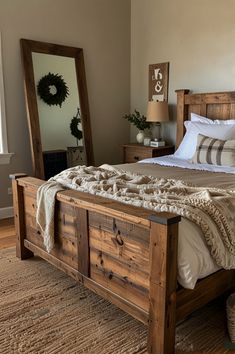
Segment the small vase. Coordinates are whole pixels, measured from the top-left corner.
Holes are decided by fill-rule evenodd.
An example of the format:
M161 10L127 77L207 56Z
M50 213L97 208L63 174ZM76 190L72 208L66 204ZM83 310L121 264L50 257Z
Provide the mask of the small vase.
M144 131L140 130L139 131L137 135L136 134L136 139L138 143L143 144L145 135L144 136Z

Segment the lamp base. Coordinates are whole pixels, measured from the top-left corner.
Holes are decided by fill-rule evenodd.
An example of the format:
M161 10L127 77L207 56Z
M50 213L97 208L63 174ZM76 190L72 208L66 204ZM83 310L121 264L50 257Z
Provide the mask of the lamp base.
M161 124L159 122L155 122L157 123L154 123L152 130L152 137L154 141L160 141L161 139Z

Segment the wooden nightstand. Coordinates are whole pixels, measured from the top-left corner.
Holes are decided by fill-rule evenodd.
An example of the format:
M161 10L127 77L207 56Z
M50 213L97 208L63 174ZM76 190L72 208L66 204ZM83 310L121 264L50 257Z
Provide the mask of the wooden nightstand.
M126 163L134 163L146 158L157 157L172 154L174 153L174 146L155 147L145 146L144 145L131 143L132 144L127 144L123 145L123 162Z

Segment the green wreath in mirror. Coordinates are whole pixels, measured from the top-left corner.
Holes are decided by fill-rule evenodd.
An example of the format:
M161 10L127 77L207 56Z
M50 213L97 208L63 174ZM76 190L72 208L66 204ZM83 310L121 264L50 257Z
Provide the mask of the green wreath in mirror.
M38 94L43 101L49 105L58 105L61 107L62 104L65 100L69 94L69 90L62 76L58 74L54 74L49 72L49 73L41 78L38 83L37 88Z

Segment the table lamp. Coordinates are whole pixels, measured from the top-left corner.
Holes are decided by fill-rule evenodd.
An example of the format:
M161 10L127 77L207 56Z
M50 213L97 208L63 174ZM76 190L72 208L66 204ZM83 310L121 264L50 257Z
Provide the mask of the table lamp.
M149 101L148 103L147 110L146 121L155 123L155 125L152 132L153 136L153 139L156 141L161 140L161 123L169 121L169 116L168 103L165 101Z

